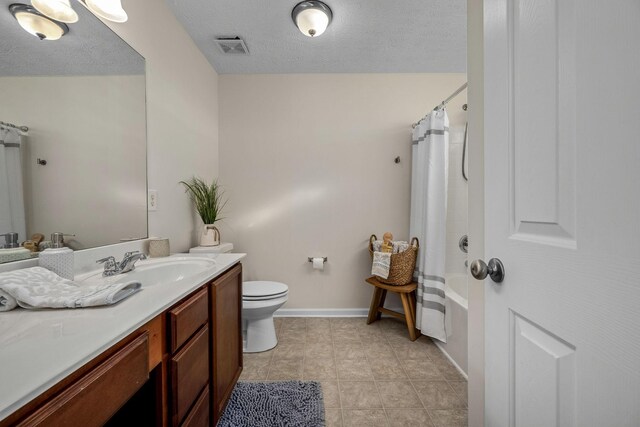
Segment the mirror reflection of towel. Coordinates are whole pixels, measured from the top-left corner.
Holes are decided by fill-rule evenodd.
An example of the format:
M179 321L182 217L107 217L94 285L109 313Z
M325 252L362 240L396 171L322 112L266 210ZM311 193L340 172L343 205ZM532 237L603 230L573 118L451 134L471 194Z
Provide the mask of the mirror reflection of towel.
M373 256L372 273L373 275L381 277L384 279L388 279L391 261L391 253L374 252Z

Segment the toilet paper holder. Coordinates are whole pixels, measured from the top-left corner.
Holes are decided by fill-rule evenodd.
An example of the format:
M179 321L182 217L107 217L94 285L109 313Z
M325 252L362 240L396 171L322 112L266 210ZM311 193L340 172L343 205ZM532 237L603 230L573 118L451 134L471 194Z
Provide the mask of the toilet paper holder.
M314 258L315 257L308 257L308 262L312 263ZM323 263L326 263L328 261L328 257L323 257Z

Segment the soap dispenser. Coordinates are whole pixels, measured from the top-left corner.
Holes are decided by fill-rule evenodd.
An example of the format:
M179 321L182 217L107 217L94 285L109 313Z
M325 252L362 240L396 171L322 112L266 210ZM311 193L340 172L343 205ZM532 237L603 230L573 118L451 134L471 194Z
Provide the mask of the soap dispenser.
M55 273L59 276L72 281L74 277L74 253L72 249L64 246L64 236L76 236L59 232L54 232L51 236L52 247L41 252L39 256L39 266L47 269Z
M4 234L0 234L0 237L5 237L5 243L2 247L1 245L0 248L17 248L19 247L18 240L18 233L12 232L11 232Z

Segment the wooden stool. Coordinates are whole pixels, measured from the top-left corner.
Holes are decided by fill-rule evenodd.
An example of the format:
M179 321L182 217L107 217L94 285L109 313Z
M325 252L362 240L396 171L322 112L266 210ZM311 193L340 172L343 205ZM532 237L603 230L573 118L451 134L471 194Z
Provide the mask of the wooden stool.
M388 314L398 318L404 320L408 329L411 341L415 341L420 336L420 332L415 327L415 306L417 283L415 282L402 286L390 285L379 282L376 278L372 276L365 281L375 287L367 322L369 324L380 319L382 313ZM400 313L384 308L384 304L387 294L387 290L396 293L400 296L403 306L404 314Z

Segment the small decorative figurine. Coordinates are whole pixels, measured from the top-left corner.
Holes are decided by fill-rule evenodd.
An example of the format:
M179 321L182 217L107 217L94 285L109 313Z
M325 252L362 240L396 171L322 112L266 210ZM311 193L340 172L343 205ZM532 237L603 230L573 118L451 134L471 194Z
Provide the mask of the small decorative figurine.
M383 236L383 242L381 246L381 252L388 253L392 253L393 251L393 243L392 245L393 236L391 232L385 232Z

